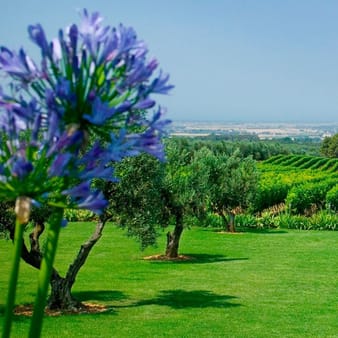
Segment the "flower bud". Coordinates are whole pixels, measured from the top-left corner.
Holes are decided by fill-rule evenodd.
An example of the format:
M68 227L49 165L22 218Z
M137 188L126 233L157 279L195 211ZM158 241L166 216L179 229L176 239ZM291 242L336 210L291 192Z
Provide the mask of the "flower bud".
M16 217L20 224L23 224L28 223L30 216L31 209L31 205L32 203L31 198L23 196L21 196L16 199L15 209Z

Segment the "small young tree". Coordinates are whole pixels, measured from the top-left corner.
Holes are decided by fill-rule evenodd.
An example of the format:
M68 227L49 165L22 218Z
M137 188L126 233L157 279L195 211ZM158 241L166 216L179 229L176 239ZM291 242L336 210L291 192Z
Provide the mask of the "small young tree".
M333 158L337 158L338 156L338 134L336 134L331 137L325 137L321 145L321 152L324 156Z
M174 230L167 233L167 242L165 254L170 258L174 258L178 256L178 251L180 239L184 228L184 217L188 215L200 216L205 210L207 194L207 182L208 173L203 166L203 163L200 161L208 150L204 148L195 152L190 151L185 148L180 148L178 142L171 142L166 147L167 160L164 190L164 195L165 203L172 217L174 225Z
M217 155L211 154L204 159L206 165L209 169L209 179L208 183L209 189L210 206L213 211L222 217L227 231L230 232L235 232L235 221L236 209L244 209L248 207L253 199L257 188L258 178L255 162L251 157L242 158L239 151L235 151L231 156L223 155ZM226 219L228 215L229 220Z
M167 242L164 254L169 258L177 258L180 240L184 227L185 216L193 215L199 217L205 212L206 205L207 177L207 171L201 166L200 159L204 157L205 149L192 152L184 141L168 140L166 150L167 158L164 164L145 155L126 159L116 166L117 182L108 184L106 192L110 202L108 211L115 221L126 228L129 234L136 236L141 242L142 247L155 243L158 229L167 227L170 223L174 225L174 230L167 233Z

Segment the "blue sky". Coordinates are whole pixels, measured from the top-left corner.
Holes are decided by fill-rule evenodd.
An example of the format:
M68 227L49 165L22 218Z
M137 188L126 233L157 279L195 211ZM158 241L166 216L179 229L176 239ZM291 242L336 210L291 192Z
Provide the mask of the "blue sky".
M106 23L116 27L120 22L135 28L139 37L147 43L151 55L158 59L163 70L171 74L171 82L176 86L169 97L157 96L158 102L167 107L169 119L176 120L274 122L319 122L338 121L338 0L152 0L56 0L10 0L1 8L0 33L0 44L15 49L23 46L33 57L38 55L34 46L28 39L27 24L42 23L50 39L56 36L58 29L78 21L78 10L84 7L91 11L98 10L104 17Z

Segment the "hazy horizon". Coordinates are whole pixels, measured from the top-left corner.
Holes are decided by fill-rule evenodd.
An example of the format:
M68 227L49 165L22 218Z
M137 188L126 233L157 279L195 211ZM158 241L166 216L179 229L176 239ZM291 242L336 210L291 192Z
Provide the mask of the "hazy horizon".
M216 123L231 123L229 124L236 123L257 123L276 124L280 123L291 124L338 124L338 118L334 120L317 120L319 121L314 120L310 121L311 120L261 120L253 119L239 120L213 119L207 118L203 119L203 118L200 119L188 118L180 119L171 119L172 122L179 122L183 123L185 122Z
M50 40L56 36L59 28L63 28L74 22L79 23L78 10L84 8L102 13L106 25L116 26L120 23L134 27L139 37L147 43L150 51L149 56L154 56L159 60L160 68L171 74L171 83L176 86L169 96L156 96L157 102L168 109L167 117L173 121L186 120L199 120L277 122L330 123L338 120L338 1L306 0L291 1L267 0L248 1L216 0L211 1L193 0L172 0L168 2L153 0L96 1L84 0L61 0L53 2L42 0L13 0L3 6L0 24L0 44L16 50L23 46L36 60L39 52L28 38L27 29L28 24L42 23Z

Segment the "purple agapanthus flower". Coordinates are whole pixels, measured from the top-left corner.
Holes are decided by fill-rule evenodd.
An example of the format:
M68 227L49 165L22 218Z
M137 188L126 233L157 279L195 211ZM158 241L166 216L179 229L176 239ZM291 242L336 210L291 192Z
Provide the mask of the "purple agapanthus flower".
M37 24L28 27L29 37L40 50L41 62L36 64L21 48L18 53L4 47L0 47L0 71L8 75L11 80L10 86L14 89L9 95L0 88L0 194L6 192L14 198L18 193L42 203L52 203L56 205L84 208L100 213L107 204L101 192L91 188L94 179L114 180L114 162L120 161L127 156L134 156L142 152L147 152L161 159L165 158L161 139L165 133L168 120L163 119L162 109L156 110L156 101L153 94L166 94L174 87L169 84L169 76L161 71L156 75L158 61L153 58L149 60L146 44L138 38L134 29L121 24L115 28L103 24L103 19L99 13L83 10L79 25L73 24L58 33L57 37L49 41L42 26Z

